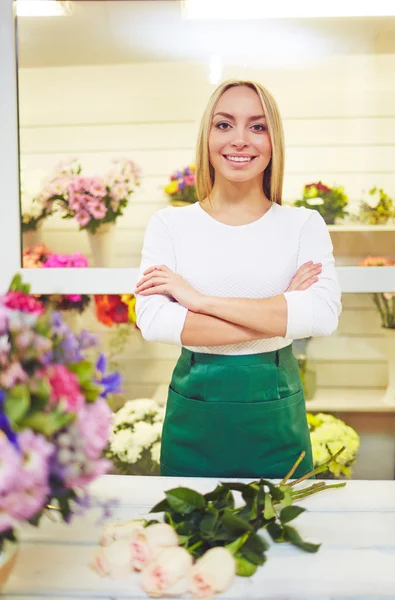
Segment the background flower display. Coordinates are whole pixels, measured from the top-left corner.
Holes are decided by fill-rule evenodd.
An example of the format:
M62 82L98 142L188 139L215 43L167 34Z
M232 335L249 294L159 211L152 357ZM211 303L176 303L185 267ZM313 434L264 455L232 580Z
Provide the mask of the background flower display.
M195 167L193 163L181 170L174 172L170 177L170 181L164 189L169 198L171 203L176 206L181 206L197 202L197 198L195 182Z
M372 225L384 224L388 222L388 220L395 217L395 213L393 201L385 191L381 188L374 187L368 191L368 196L360 201L359 216L359 221Z
M66 162L60 163L50 178L47 185L40 194L40 201L53 202L63 219L74 219L78 222L80 230L85 230L94 233L104 224L114 223L121 216L129 201L132 194L140 183L140 169L131 159L117 159L113 161L114 166L105 177L92 176L88 177L82 175L82 166L76 158Z
M386 329L395 329L395 293L391 292L382 292L378 293L373 293L372 296L374 302L380 314L382 327ZM395 259L379 256L368 256L359 263L360 266L372 266L376 267L381 266L395 266Z
M344 191L344 187L330 187L324 184L321 182L308 184L304 186L302 199L296 200L294 205L300 207L304 207L317 210L324 219L327 224L334 224L337 219L342 219L349 214L345 209L348 203L348 198Z
M159 475L159 466L161 437L165 408L153 400L143 398L127 401L113 416L112 430L106 455L111 460L118 471L123 474L136 475Z
M325 478L351 477L352 471L352 466L355 461L360 444L360 440L359 436L354 429L347 425L341 420L332 415L320 413L314 415L307 412L307 417L310 433L313 455L314 467L318 467L325 463L339 451L345 445L345 450L334 460L330 462L327 472L319 476Z
M21 214L22 232L36 231L43 221L53 213L54 206L51 200L40 195L43 180L45 175L45 171L29 171L28 173L22 169L20 174L21 186Z
M14 278L9 292L0 297L0 463L1 467L0 490L0 550L16 540L16 528L25 521L38 525L49 504L56 506L67 523L73 514L89 504L86 486L110 467L109 461L102 456L108 442L112 416L106 400L108 393L119 390L122 379L118 373L106 373L106 361L104 355L99 355L96 340L86 331L76 335L66 326L58 312L48 309L39 301L28 294L30 288L22 283L19 275Z
M54 253L47 247L42 242L31 248L27 248L23 253L23 268L84 268L89 266L87 258L80 253L64 254ZM60 295L53 294L49 295L40 295L35 297L45 305L50 304L53 308L63 311L75 311L81 313L85 310L90 303L90 295L78 294Z

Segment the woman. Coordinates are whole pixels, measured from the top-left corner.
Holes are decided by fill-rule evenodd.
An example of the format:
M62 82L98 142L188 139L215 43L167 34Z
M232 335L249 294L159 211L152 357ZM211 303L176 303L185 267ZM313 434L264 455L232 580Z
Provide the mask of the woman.
M196 183L199 202L184 208L167 207L153 215L145 235L139 281L136 288L137 323L146 340L181 345L182 350L171 380L162 437L161 475L220 477L284 477L303 449L307 455L294 474L299 477L313 468L312 455L302 386L297 362L292 353L292 339L331 334L337 327L341 306L330 237L322 217L314 210L282 206L284 147L282 124L278 108L271 94L261 84L236 80L224 83L212 94L202 120L197 144Z

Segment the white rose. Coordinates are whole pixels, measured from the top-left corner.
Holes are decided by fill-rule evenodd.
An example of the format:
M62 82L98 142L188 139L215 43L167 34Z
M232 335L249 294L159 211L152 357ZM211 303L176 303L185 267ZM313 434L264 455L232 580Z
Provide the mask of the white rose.
M123 578L131 574L132 570L131 565L131 559L130 542L126 539L120 539L105 547L100 547L95 553L90 564L91 568L102 577L108 576L112 578Z
M189 577L193 561L191 554L185 549L178 546L163 549L159 554L151 563L146 566L142 573L141 584L144 591L151 597L156 597L180 595L188 591L189 581Z
M109 523L103 527L100 539L100 546L107 546L117 540L122 539L126 539L130 538L132 534L137 530L145 530L141 520L131 520L126 522L116 523Z
M149 526L141 530L135 530L132 534L130 539L132 562L132 566L135 570L140 571L144 569L165 547L174 547L178 545L178 536L172 527L165 523L158 523Z
M212 598L215 593L220 593L226 591L232 583L236 572L236 565L235 560L231 552L225 548L221 547L210 548L202 557L200 557L192 568L190 575L190 589L196 598Z

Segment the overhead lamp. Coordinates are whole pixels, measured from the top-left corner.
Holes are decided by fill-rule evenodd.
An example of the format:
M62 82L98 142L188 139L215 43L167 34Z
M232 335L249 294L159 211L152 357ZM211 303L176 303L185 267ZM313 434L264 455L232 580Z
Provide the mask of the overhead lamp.
M64 1L60 0L16 0L16 15L19 17L46 17L71 15L72 11L72 3L67 0Z
M395 16L395 0L332 0L328 2L315 0L191 0L182 0L182 12L186 19L246 19L317 18L366 17L382 17Z

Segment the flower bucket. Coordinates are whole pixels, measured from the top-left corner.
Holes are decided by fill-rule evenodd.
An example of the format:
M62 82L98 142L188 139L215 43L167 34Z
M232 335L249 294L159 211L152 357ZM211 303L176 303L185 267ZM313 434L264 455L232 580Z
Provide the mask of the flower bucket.
M18 554L18 543L7 540L4 543L2 552L0 550L0 592L10 575L14 567Z
M113 223L107 223L100 226L96 232L94 233L87 231L95 267L113 267L115 262L114 241L115 228Z
M384 328L384 333L386 345L388 366L388 385L385 393L384 400L385 404L395 405L395 329L389 328Z
M22 233L22 236L23 250L26 250L27 248L31 248L33 247L41 241L41 224L39 224L37 228L26 231Z

